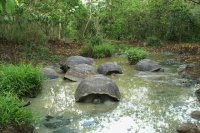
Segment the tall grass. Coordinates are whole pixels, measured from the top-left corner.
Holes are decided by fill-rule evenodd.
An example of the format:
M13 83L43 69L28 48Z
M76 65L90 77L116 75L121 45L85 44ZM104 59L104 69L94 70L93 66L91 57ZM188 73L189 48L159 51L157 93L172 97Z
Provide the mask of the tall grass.
M42 76L41 76L39 68L35 67L37 68L34 67L30 64L21 64L17 66L11 65L1 65L0 68L0 93L7 92L11 92L16 94L20 97L25 96L31 97L35 97L36 96L38 92L40 92L42 84Z
M82 51L82 55L96 58L102 58L109 57L113 54L114 50L114 47L112 45L108 44L94 45L90 44L86 44L83 48Z
M35 120L35 119L30 111L26 109L21 107L23 105L23 101L21 101L16 95L9 93L4 94L6 95L0 95L0 125L0 129L8 125L14 125L29 124L33 123Z

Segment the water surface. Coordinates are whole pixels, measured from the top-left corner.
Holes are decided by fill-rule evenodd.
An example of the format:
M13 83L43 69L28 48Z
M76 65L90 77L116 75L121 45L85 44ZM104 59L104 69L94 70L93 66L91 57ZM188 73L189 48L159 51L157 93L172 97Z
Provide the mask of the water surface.
M73 82L67 82L61 79L45 81L42 93L36 99L31 99L32 103L30 107L32 112L44 119L46 115L57 116L62 116L73 119L71 123L68 127L74 129L81 133L113 133L111 132L120 133L175 133L176 127L183 123L194 123L198 124L198 122L190 117L190 113L195 110L199 110L199 105L194 95L194 91L198 88L192 87L184 87L181 83L182 79L177 74L175 70L178 66L165 66L166 73L139 72L134 70L133 66L129 65L127 60L124 58L115 57L115 58L100 59L96 61L95 67L104 62L109 61L118 63L122 68L124 74L108 76L115 81L119 88L121 93L121 100L119 103L97 104L91 104L75 103L74 94L79 83ZM36 127L36 133L51 133L55 130L46 128L39 123ZM174 57L172 56L160 56L157 55L149 57L157 61L161 61Z

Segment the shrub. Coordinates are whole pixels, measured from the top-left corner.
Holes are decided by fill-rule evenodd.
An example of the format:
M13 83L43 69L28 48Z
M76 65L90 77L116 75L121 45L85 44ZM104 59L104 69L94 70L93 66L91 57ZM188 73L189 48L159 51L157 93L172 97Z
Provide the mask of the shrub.
M98 45L94 47L93 52L93 56L96 58L100 58L109 57L113 54L114 50L113 46L112 46L108 44L101 44L103 45Z
M123 44L119 44L115 45L115 52L119 54L121 54L125 52L129 49L130 49L130 46Z
M10 94L9 95L8 93L3 96L4 95L0 95L0 125L0 129L5 126L10 125L14 125L29 124L33 122L34 122L35 119L30 111L26 109L21 107L24 104L23 101L19 100L16 95Z
M41 76L39 68L35 68L30 64L26 65L24 64L17 65L19 66L9 65L5 66L5 65L0 66L0 93L5 92L11 92L16 93L19 97L24 96L35 97L37 93L41 90L42 80L42 76Z
M93 36L89 39L89 43L92 45L101 45L103 42L103 37L99 35L98 36L96 35L97 36Z
M84 46L82 50L82 54L85 56L93 57L96 58L100 58L109 57L113 54L114 50L114 47L112 45L106 44L96 45L88 44Z
M128 60L130 64L134 64L138 62L138 61L147 57L148 56L148 52L142 49L138 48L132 48L127 51Z
M150 36L152 37L148 37L146 41L147 45L150 46L160 46L161 44L161 40L155 36Z
M93 57L93 52L94 46L91 44L88 44L84 45L84 46L81 50L81 54L85 56L92 57Z

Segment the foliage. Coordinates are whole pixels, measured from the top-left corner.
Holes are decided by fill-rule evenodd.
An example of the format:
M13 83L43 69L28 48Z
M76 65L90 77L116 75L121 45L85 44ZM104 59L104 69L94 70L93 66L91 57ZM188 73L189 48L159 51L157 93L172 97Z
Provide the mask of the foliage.
M13 13L15 10L17 4L18 6L18 1L16 0L1 0L0 3L0 12L1 12Z
M14 125L29 124L35 121L35 119L30 111L26 109L21 107L24 104L23 101L19 100L16 95L7 93L8 94L2 95L0 95L0 114L3 114L0 117L0 128L9 125Z
M146 40L147 45L150 46L160 46L161 44L161 40L155 36L150 36L152 37L148 37Z
M126 53L127 53L128 60L130 64L134 64L138 62L138 61L143 59L147 57L148 56L148 52L142 49L138 48L133 48L129 49Z
M183 0L167 1L157 0L139 1L141 0L127 1L128 0L114 1L110 0L109 3L101 13L101 22L102 28L103 33L107 35L110 38L121 40L125 39L130 40L139 41L144 40L148 37L154 35L161 39L169 41L194 41L199 39L200 27L200 21L198 16L200 12L200 9L198 5L194 5L190 3Z
M92 36L88 41L90 42L87 42L93 45L99 45L103 43L103 37L99 35L100 36Z
M1 65L0 68L0 91L1 93L6 92L11 92L16 94L21 97L22 96L26 96L33 97L41 90L42 80L42 76L41 76L39 68L34 68L31 64L25 65L26 64L21 64L17 66L11 65Z
M113 54L114 50L114 47L112 45L108 44L94 45L90 44L86 44L83 48L82 50L82 54L86 56L88 56L96 58L100 58L109 57Z
M113 46L112 46L108 44L101 44L103 45L98 45L94 47L93 52L95 54L93 54L95 58L100 58L109 57L113 54L114 50Z
M126 51L130 49L130 46L123 44L116 44L114 45L115 49L115 52L118 54L122 54L126 52Z
M172 1L164 0L150 0L146 1L136 0L119 0L121 1L107 0L101 1L91 0L84 4L83 4L81 0L51 0L34 1L24 0L0 0L0 38L4 38L20 44L35 44L37 45L46 44L48 39L57 38L61 39L66 38L83 41L89 39L89 44L98 45L102 43L102 37L109 39L134 41L144 41L153 35L162 40L180 42L189 42L200 41L200 9L198 4L194 4L188 1L182 0L176 0Z

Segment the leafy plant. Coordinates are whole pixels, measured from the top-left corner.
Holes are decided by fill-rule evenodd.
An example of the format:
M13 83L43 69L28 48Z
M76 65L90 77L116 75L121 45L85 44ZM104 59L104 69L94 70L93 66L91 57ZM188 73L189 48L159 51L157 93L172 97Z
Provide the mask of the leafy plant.
M128 57L128 60L130 64L134 64L138 62L138 61L143 59L147 57L148 56L148 52L142 49L138 48L132 48L130 49L126 52Z
M0 117L0 128L1 128L8 125L17 125L26 124L30 124L35 121L35 119L30 111L26 109L21 107L24 103L23 101L19 99L16 95L9 93L4 94L6 95L0 95L0 114L3 114Z
M130 50L130 46L128 46L124 44L117 44L119 45L115 45L115 52L119 54L126 52L129 48Z
M6 13L11 13L15 11L15 6L18 5L18 0L1 0L0 3L0 12L3 11L8 12Z
M103 40L102 36L98 35L99 36L95 35L97 36L93 36L89 39L89 43L92 45L99 45L103 44Z
M109 44L105 44L97 45L88 44L84 46L82 50L82 55L83 55L91 57L98 58L110 57L113 53L114 52L114 48L113 46Z
M0 66L0 91L1 93L6 92L12 92L16 94L21 97L22 96L24 96L35 97L37 93L41 90L42 82L42 76L41 76L39 68L35 68L30 64L27 65L23 64L17 65L19 66L9 65L5 66L5 65Z
M96 58L100 58L109 57L113 54L114 50L113 46L112 46L108 44L101 44L103 45L98 45L94 47L93 52L93 56Z
M161 44L161 40L155 36L150 36L152 37L148 37L146 41L147 45L150 46L160 46Z

